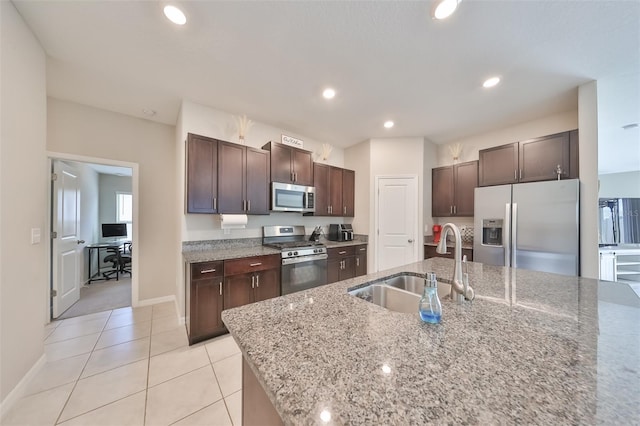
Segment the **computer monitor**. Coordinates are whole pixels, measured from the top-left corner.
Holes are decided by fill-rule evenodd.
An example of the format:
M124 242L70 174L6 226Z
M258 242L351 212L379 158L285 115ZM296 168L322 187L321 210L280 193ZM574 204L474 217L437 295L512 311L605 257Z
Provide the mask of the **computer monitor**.
M111 224L102 224L102 238L117 237L127 237L127 227L126 223L115 223Z

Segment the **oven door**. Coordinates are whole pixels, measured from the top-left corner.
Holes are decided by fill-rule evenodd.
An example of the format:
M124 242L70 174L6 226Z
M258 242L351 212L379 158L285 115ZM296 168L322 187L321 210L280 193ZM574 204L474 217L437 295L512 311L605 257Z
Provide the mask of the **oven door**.
M281 294L284 295L308 289L327 284L327 254L323 254L286 259L283 258L281 272Z

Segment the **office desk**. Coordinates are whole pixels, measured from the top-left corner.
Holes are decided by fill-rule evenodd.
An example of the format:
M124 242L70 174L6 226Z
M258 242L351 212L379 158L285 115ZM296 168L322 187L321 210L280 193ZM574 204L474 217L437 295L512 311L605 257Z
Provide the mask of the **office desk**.
M126 244L131 244L131 240L116 240L110 241L97 243L88 245L86 247L88 251L88 280L87 285L94 281L98 281L109 280L103 277L99 278L93 278L96 276L100 276L100 250L104 250L108 248L118 248L116 249L124 248ZM97 272L93 273L92 262L92 254L94 251L97 252L98 260L98 268ZM116 280L119 280L119 272L116 275Z

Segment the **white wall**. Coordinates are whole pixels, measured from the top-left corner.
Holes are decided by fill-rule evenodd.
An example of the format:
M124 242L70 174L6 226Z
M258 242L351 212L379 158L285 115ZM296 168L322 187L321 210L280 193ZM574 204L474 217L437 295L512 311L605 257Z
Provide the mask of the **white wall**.
M345 149L344 153L345 167L355 171L355 202L354 206L355 214L352 223L355 232L361 234L369 234L370 226L370 212L371 192L370 187L371 183L370 160L371 153L370 152L371 146L370 141L365 141Z
M631 172L604 174L599 175L599 198L640 198L640 170Z
M49 183L46 154L46 57L42 47L21 18L11 2L1 1L0 6L0 76L1 96L0 119L1 126L0 165L0 389L0 398L5 408L9 404L8 395L13 391L21 380L43 356L43 339L47 291L46 244L48 240L44 233L47 216L47 187ZM31 244L30 235L32 228L39 228L41 232L41 243Z
M139 256L138 275L140 301L175 295L175 278L177 274L175 258L179 242L175 204L176 185L175 132L174 127L53 98L48 98L47 147L49 151L103 159L122 161L139 164L138 197L138 240L136 244Z
M589 278L599 278L598 225L598 120L597 97L597 83L593 81L579 87L578 95L579 117L579 163L580 187L580 252L581 276Z
M117 217L116 213L117 209L116 194L119 192L132 193L132 178L129 176L122 176L103 174L99 174L99 224L106 223L117 223Z
M437 165L438 157L437 159L438 146L425 139L424 146L423 171L424 180L423 195L423 231L424 235L432 235L432 227L434 223L432 215L432 169L438 166Z

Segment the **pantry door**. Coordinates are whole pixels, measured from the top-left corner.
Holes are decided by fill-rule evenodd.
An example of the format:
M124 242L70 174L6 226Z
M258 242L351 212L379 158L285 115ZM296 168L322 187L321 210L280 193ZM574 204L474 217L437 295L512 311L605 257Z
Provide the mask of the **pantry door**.
M416 176L402 177L376 177L377 197L376 219L377 223L376 271L379 271L419 261L419 249L421 242L418 233L418 188Z

